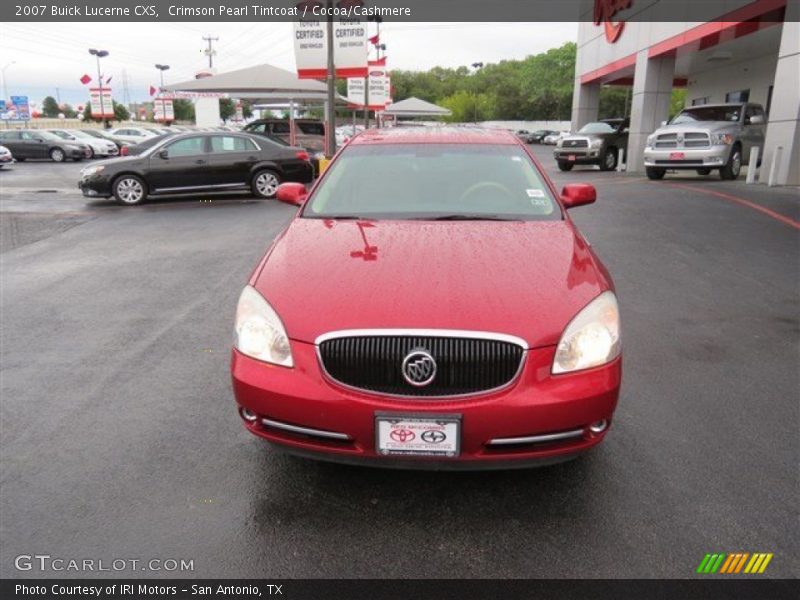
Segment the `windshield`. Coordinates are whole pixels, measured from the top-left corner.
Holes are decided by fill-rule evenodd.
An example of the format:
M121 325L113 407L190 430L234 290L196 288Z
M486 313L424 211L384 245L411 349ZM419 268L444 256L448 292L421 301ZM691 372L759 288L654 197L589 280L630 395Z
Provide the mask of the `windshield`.
M84 131L80 130L73 130L68 132L71 135L75 137L84 138L92 138L95 136L92 136Z
M73 135L65 131L57 130L52 130L47 133L51 133L62 139L74 139Z
M55 141L58 140L67 139L66 138L47 131L38 130L40 131L35 131L30 133L34 138L39 137L46 140L51 140Z
M596 122L592 123L589 123L585 125L580 129L578 133L612 133L616 131L616 127L608 123L604 122Z
M702 122L720 122L724 121L731 122L738 122L741 114L741 106L702 106L682 110L673 120L671 124L676 124Z
M561 219L561 213L547 185L525 152L518 145L450 144L385 144L348 146L334 163L306 205L302 215L307 218L424 219L550 220Z

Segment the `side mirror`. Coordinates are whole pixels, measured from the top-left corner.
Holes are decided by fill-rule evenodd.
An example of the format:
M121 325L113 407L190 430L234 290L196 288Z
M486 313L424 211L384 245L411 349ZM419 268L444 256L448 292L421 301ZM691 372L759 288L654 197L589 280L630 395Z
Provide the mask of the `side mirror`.
M596 202L596 190L593 185L581 183L567 184L562 191L561 200L565 208L568 209Z
M158 154L160 158L165 159L165 160L169 158L169 153L167 149L162 149Z
M663 121L662 121L660 126L663 127L667 125L668 123L669 122L665 120Z
M763 124L764 122L764 117L761 115L753 115L749 120L749 124L753 124L754 125L759 124Z
M302 206L307 196L305 185L295 182L289 182L278 185L276 196L277 200L289 204L297 206Z

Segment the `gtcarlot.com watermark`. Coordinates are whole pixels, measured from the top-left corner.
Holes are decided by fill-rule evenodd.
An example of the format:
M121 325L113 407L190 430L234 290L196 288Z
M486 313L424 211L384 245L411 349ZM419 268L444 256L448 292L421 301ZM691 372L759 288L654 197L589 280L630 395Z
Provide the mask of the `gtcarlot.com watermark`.
M47 554L22 554L15 557L14 566L19 571L64 572L188 572L194 571L194 560L168 558L164 559L158 558L149 559L119 558L108 559L55 557Z

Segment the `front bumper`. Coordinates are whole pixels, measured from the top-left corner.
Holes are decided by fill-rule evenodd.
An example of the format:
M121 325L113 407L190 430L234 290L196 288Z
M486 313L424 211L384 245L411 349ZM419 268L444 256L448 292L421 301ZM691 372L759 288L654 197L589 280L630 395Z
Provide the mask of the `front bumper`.
M584 148L556 148L553 153L555 160L559 162L563 162L575 164L599 164L601 159L600 153L600 149Z
M113 195L111 188L111 182L105 175L101 174L92 174L94 175L82 176L78 183L78 187L84 196L89 197L109 197Z
M678 169L719 168L727 163L731 147L724 145L700 148L658 149L651 147L646 147L644 153L644 163L646 167Z
M258 416L254 422L242 421L250 432L294 453L334 461L378 466L445 469L479 469L548 464L570 459L600 443L608 430L596 434L589 431L589 424L604 420L610 423L618 400L621 378L621 358L605 366L572 374L552 376L550 370L555 351L553 347L528 350L520 373L512 385L496 392L462 398L428 400L386 397L346 388L328 379L321 369L314 344L291 341L295 367L290 369L257 361L234 350L232 357L232 377L234 394L240 409L247 408ZM457 415L461 417L460 455L454 458L414 456L381 456L375 449L375 417L379 413ZM491 440L576 432L571 437L540 442L503 445L490 444ZM313 430L307 434L265 424L263 419L292 427ZM325 434L340 434L344 439L315 435L314 431Z

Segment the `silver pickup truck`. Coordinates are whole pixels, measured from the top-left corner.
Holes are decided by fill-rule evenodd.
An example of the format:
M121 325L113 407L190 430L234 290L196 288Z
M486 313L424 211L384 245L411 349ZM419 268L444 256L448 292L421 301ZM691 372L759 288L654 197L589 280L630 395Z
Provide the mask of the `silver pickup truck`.
M736 179L739 175L742 164L747 164L752 146L763 148L765 133L765 115L761 105L750 103L737 103L694 106L683 109L673 120L648 137L644 154L647 178L655 180L662 179L668 169L693 169L702 175L706 175L718 168L721 179Z

